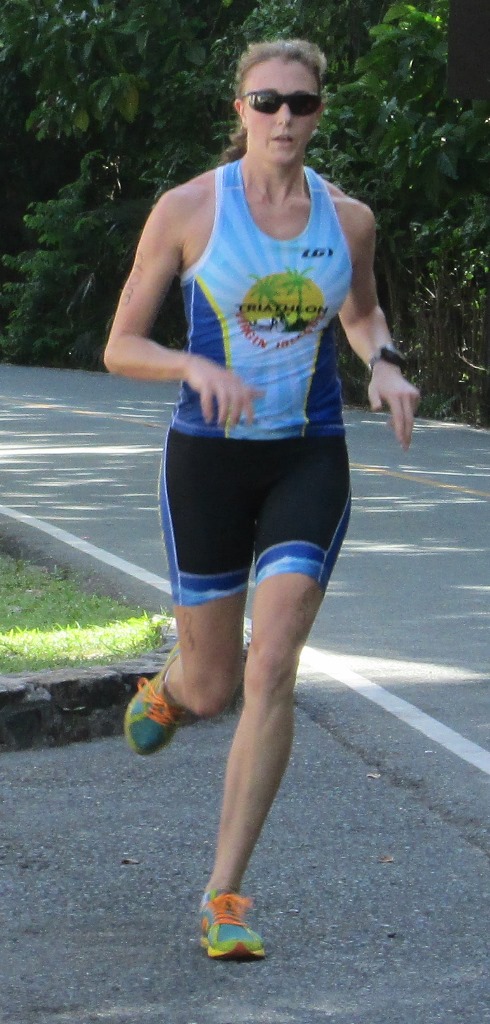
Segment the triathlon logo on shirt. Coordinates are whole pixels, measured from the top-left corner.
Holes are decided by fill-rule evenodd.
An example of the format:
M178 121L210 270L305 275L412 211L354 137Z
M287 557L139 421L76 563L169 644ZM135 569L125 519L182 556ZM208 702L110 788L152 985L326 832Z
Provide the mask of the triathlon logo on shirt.
M288 270L261 278L254 276L254 283L245 296L237 311L237 316L244 332L256 344L263 348L269 347L272 340L262 336L274 331L276 337L274 343L275 347L285 347L293 343L305 334L314 330L325 315L328 307L324 305L324 297L319 287L305 275L313 268L309 267L303 273L293 270ZM277 334L290 335L282 340L277 340Z

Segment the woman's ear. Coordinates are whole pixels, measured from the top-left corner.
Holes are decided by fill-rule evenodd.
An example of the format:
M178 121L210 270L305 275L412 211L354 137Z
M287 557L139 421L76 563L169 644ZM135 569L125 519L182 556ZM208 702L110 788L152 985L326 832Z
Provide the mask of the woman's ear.
M243 100L239 98L236 98L233 103L234 108L244 127L245 127L244 113L245 105Z

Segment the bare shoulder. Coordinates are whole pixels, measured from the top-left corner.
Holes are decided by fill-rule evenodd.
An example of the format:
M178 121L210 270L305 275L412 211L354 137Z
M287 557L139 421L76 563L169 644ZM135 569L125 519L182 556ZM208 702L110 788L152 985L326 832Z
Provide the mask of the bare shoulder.
M157 201L150 214L142 238L143 243L146 235L148 243L160 247L171 245L178 247L181 253L180 265L183 270L197 259L206 246L213 224L215 204L215 171L208 171L163 193Z
M197 177L166 191L160 196L152 210L149 219L153 221L159 226L165 225L167 227L174 223L183 225L209 204L214 205L214 171L209 171Z
M175 211L180 216L187 211L193 212L204 203L214 198L214 189L215 171L208 171L192 179L169 190L161 196L156 205L155 210L159 207L165 210L165 213Z
M330 182L326 181L327 188L332 199L345 236L354 257L358 255L360 249L373 246L376 229L375 217L369 206L359 200L352 197Z

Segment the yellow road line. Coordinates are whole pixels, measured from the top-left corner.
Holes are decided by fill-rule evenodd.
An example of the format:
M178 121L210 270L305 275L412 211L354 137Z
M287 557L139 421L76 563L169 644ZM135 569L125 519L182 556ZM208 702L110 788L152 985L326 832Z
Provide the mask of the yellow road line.
M481 491L453 483L442 482L429 476L424 476L407 471L400 471L390 470L382 467L370 466L360 463L353 462L350 467L368 473L382 475L407 481L407 480L424 485L430 485L439 489L447 489L474 496L490 498L490 492Z
M490 492L483 491L452 483L442 482L427 475L414 474L409 471L397 471L375 466L352 462L351 468L367 473L386 476L416 483L427 486L432 486L438 489L450 490L476 497L490 498ZM109 411L86 410L74 408L65 405L53 403L35 403L19 399L19 403L34 409L47 409L70 412L79 415L107 418L114 420L121 420L159 429L164 429L164 424L123 413L116 414Z
M144 419L130 414L121 413L117 414L110 411L96 410L87 410L75 408L66 405L50 403L29 402L25 400L19 400L19 404L23 404L30 409L62 411L82 416L105 418L109 418L112 420L120 420L157 428L164 429L165 425L161 423Z

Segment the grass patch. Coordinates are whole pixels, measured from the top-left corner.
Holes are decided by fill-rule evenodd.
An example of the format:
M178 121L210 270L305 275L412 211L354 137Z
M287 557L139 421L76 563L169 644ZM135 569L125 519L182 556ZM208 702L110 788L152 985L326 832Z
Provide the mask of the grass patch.
M78 666L94 663L108 663L138 656L161 646L163 628L169 620L164 616L150 616L141 609L127 606L109 597L85 592L75 576L64 570L49 571L19 559L14 559L1 555L0 560L0 674Z

